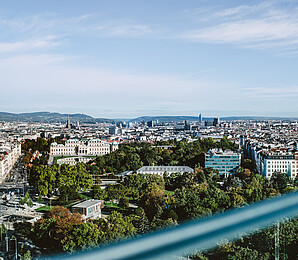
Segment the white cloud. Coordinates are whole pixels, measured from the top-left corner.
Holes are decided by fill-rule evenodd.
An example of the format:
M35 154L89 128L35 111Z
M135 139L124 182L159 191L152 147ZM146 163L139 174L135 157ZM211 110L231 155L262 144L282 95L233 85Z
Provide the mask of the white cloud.
M218 10L207 13L203 15L201 20L206 21L199 24L197 29L187 30L179 36L184 39L215 44L220 44L227 43L236 44L248 48L287 48L290 46L297 48L298 34L298 25L297 8L290 9L288 8L281 8L275 3L265 2L256 5L242 5L218 11Z
M0 53L7 52L23 51L35 49L49 48L58 46L60 44L51 37L46 37L48 38L33 40L29 40L12 42L6 43L0 42Z
M62 17L54 13L46 13L44 14L39 14L22 17L8 18L0 18L0 28L8 35L15 37L17 32L18 37L29 38L29 39L34 38L44 37L48 35L54 35L58 38L68 37L76 35L98 37L140 37L148 35L153 35L161 30L157 25L152 25L144 24L129 18L115 19L103 19L99 14L85 14L78 16ZM10 34L12 30L15 34Z
M234 94L239 95L244 97L255 98L263 99L265 98L276 99L280 100L286 98L286 99L291 98L298 98L298 86L286 86L284 87L273 87L269 88L259 87L244 88L240 89Z
M190 31L184 34L184 37L188 39L199 40L214 43L245 43L264 42L276 40L281 40L290 39L292 44L293 39L298 39L298 21L272 21L266 19L258 20L252 20L239 21L237 22L225 23L211 27L199 30Z

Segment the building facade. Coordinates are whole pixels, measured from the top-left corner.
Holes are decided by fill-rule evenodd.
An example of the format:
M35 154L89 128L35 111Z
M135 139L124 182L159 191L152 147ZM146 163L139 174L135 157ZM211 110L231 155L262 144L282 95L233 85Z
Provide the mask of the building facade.
M296 153L296 155L288 153L280 154L276 153L274 154L270 154L262 156L261 168L261 172L262 176L263 176L270 179L273 173L276 172L285 173L289 176L294 179L296 176L298 172L298 153Z
M205 155L205 167L208 168L212 168L219 171L219 174L232 174L240 167L241 161L241 154L237 152L228 150L224 151L220 149L210 149Z
M109 142L103 141L99 139L91 139L81 140L75 139L71 139L66 141L65 145L61 144L57 144L56 142L52 143L50 147L50 155L57 156L99 156L103 155L108 154L118 149L118 143L116 142Z
M170 174L179 172L182 174L186 172L191 172L195 171L191 168L187 166L144 166L142 167L135 172L138 174L154 174L162 176L165 173Z
M7 142L1 142L0 145L0 177L2 177L8 174L11 170L21 155L21 145L20 143L15 141L11 142L5 141Z
M91 199L93 200L88 200L75 205L73 205L71 209L72 213L78 213L82 215L84 219L90 218L93 219L97 218L101 218L101 210L104 206L104 201L102 200L97 200Z
M257 142L256 141L246 140L244 143L244 150L247 156L252 159L252 161L254 164L257 172L263 176L269 179L271 178L274 172L284 173L293 179L295 179L298 173L298 150L296 146L296 150L288 151L285 149L280 149L276 148L272 149L272 145L268 144L266 148L266 144Z

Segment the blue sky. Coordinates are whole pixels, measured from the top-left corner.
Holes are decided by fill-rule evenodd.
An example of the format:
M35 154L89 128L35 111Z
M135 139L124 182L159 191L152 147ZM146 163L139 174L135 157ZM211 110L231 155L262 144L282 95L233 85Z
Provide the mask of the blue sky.
M298 79L297 74L298 52L298 2L290 0L276 1L235 1L179 0L111 0L107 1L99 0L78 1L74 0L28 1L0 0L0 111L17 112L47 111L69 113L85 113L96 117L125 118L147 115L196 115L201 112L207 116L249 115L280 116L298 116Z

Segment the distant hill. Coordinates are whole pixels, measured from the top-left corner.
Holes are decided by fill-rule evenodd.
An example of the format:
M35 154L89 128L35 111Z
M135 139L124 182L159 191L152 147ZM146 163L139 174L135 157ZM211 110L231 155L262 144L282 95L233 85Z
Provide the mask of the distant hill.
M67 114L54 113L48 112L44 112L22 113L14 113L0 112L0 120L5 121L9 121L36 122L42 122L46 123L61 122L66 122L67 120ZM88 122L95 122L94 118L88 115L82 114L70 114L69 116L71 121Z
M144 122L150 121L154 121L158 120L160 122L180 122L185 120L188 121L198 121L198 117L192 116L143 116L133 119L132 119L128 121L135 122L139 122L146 121ZM243 120L283 120L296 119L298 118L282 117L271 117L251 116L231 116L229 117L220 117L220 119L224 121ZM214 119L216 117L202 117L203 121L210 121Z
M146 121L144 122L150 121L154 121L158 120L160 122L177 122L186 120L187 121L197 121L198 119L198 117L190 116L141 116L143 117L139 117L134 119L129 120L132 122L139 122Z
M260 120L264 121L265 120L297 120L298 118L298 117L274 117L256 116L231 116L229 117L222 117L221 119L226 121L241 120L253 120L255 121Z
M192 116L145 116L139 117L132 119L117 119L97 118L84 114L70 114L69 116L72 123L78 121L81 123L101 123L106 122L113 123L121 121L138 122L143 122L154 121L158 120L160 122L180 122L185 120L188 121L198 121L198 117ZM28 122L41 122L45 123L66 122L68 114L64 114L53 112L44 112L22 113L16 113L0 112L0 121L7 121L11 122L15 121ZM226 121L239 120L279 120L296 119L298 118L280 117L268 117L246 116L233 116L231 117L222 117L221 119ZM213 117L204 117L203 120L206 121L213 120Z

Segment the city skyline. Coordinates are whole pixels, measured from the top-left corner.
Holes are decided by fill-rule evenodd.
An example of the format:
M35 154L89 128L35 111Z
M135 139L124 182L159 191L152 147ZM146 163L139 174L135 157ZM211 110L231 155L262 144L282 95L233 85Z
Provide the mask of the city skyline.
M295 1L249 1L205 1L126 1L125 5L120 1L89 1L88 5L79 1L53 1L49 2L31 1L1 1L0 18L0 27L2 31L0 42L0 69L1 98L0 111L16 113L22 112L47 111L66 113L84 113L94 117L117 118L132 118L146 115L159 116L182 115L197 115L201 112L209 116L297 116L298 85L295 76L295 66L297 62L298 20L296 16L298 5Z

